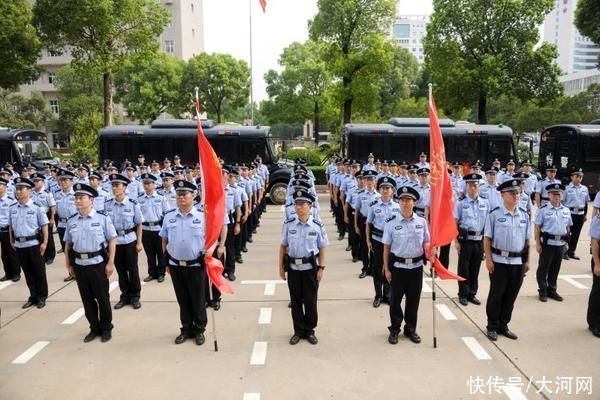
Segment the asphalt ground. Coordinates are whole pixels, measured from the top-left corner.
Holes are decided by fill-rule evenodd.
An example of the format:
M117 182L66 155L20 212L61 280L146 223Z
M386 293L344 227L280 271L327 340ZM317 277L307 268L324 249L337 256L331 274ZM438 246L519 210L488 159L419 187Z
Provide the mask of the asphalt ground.
M82 340L89 330L75 282L62 283L66 272L62 253L47 270L50 294L45 309L21 309L29 294L23 278L19 283L0 284L0 400L41 399L191 399L204 398L256 400L261 399L368 399L377 397L423 399L597 399L600 382L600 342L588 331L585 317L591 279L589 245L586 223L577 252L582 261L563 261L558 290L566 301L541 303L538 299L535 275L537 253L517 299L510 328L520 336L516 342L501 336L496 343L485 338L485 304L490 282L482 263L479 294L483 305L458 306L456 281L436 281L437 300L433 309L431 278L426 277L419 310L418 332L424 341L417 346L401 335L399 345L388 345L389 306L372 307L373 287L371 278L359 279L360 263L352 263L346 240L338 242L326 195L321 197L321 217L326 225L330 242L327 252L327 268L319 290L319 344L314 346L303 340L294 347L287 343L293 332L286 283L279 280L277 269L278 245L283 217L281 206L269 206L242 265L237 267L234 295L224 297L221 310L214 314L219 351L214 351L210 312L205 344L197 347L192 339L179 346L172 342L179 332L179 311L168 275L164 283L153 281L142 286L142 308L134 311L130 306L113 312L113 338L108 344L97 340L85 345ZM112 277L112 304L118 300L117 272ZM146 276L146 262L143 252L140 256L141 279ZM450 269L456 271L457 253L452 249ZM435 312L437 348L433 348L433 316Z

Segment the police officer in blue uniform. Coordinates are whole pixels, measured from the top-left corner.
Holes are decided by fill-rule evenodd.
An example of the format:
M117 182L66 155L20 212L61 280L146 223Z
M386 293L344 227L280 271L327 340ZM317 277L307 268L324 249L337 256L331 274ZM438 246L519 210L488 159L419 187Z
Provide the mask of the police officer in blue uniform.
M28 301L21 307L25 309L35 305L39 308L45 307L45 303L48 296L48 288L45 265L43 255L47 247L48 231L48 218L43 209L35 204L31 198L31 191L34 185L30 179L18 177L14 179L16 194L18 202L10 207L9 230L11 242L15 248L21 266L23 270L30 293Z
M297 344L301 338L306 338L310 344L316 345L318 341L314 331L317 325L318 318L317 305L317 296L319 284L322 279L325 266L325 248L328 244L328 240L324 225L310 216L310 211L315 198L311 193L305 190L299 189L294 193L294 199L296 210L296 216L289 219L284 223L279 253L279 274L282 280L287 279L291 302L291 309L294 331L289 343L293 345Z
M112 336L112 314L109 293L109 283L108 279L114 271L114 258L116 246L116 230L110 218L102 211L98 212L93 208L94 200L98 193L93 187L82 183L74 184L75 200L78 212L68 220L65 233L66 255L66 264L69 271L75 277L84 308L86 318L90 325L90 332L83 338L86 344L101 335L101 342L108 342Z
M393 178L385 176L381 176L377 182L377 187L381 197L369 206L366 227L366 236L367 244L372 255L372 260L371 264L375 294L375 296L372 304L374 308L379 307L382 302L389 303L389 285L384 276L383 265L383 233L386 222L394 215L398 216L400 213L400 206L393 199L396 184Z
M418 310L423 281L423 268L425 256L430 249L430 239L427 221L413 211L414 206L419 197L418 191L412 187L404 186L397 191L400 205L400 214L391 216L385 224L382 241L384 245L383 259L385 276L391 287L390 312L390 321L388 341L391 344L397 344L402 322L404 321L404 335L414 343L420 343L422 338L416 333ZM405 312L401 309L401 302L406 295Z
M34 188L31 193L31 196L35 204L41 207L46 214L49 220L48 231L49 232L48 243L44 256L45 263L49 265L53 263L56 254L54 238L52 233L56 209L56 202L52 194L48 193L45 189L45 176L40 173L31 174L31 179L34 184Z
M518 336L508 329L508 325L511 319L515 301L523 281L524 274L529 270L529 239L531 232L530 220L525 210L517 208L520 191L520 180L511 179L498 186L497 190L502 194L502 205L490 211L485 227L484 240L484 248L486 259L486 267L490 275L490 287L486 306L487 322L487 336L491 341L496 341L499 333L510 339L516 340Z
M470 302L476 305L482 304L476 296L478 288L478 279L483 252L483 235L489 209L488 201L478 196L479 184L482 177L478 174L468 174L463 177L466 190L463 198L455 203L454 215L458 228L459 234L455 242L456 248L459 255L457 273L467 281L458 282L459 291L458 295L460 304L465 306Z
M367 242L366 227L369 206L375 202L381 196L376 190L376 183L375 178L378 173L374 170L368 169L370 170L363 170L363 179L365 183L365 187L364 190L357 194L355 200L354 207L356 211L354 223L356 233L359 237L360 243L360 255L363 266L359 278L362 279L366 277L371 272L371 260L372 256Z
M546 204L549 200L546 189L550 184L561 183L559 179L556 179L557 169L556 165L546 166L546 177L542 180L537 182L535 192L535 203L538 208Z
M63 253L64 251L64 242L63 238L68 218L75 214L77 212L74 201L74 193L72 189L73 181L75 175L71 172L65 169L61 169L57 174L61 189L53 193L57 206L57 227L59 239ZM69 274L63 281L68 282L75 278Z
M113 195L107 192L102 188L101 184L103 177L99 171L92 171L89 175L89 185L97 192L97 196L93 197L93 208L97 211L104 211L105 202Z
M158 193L164 197L168 205L168 212L176 208L177 208L176 196L176 192L173 185L174 179L174 174L169 171L164 171L160 173L160 177L162 182L162 188L158 189Z
M164 281L165 274L166 262L162 249L162 241L159 235L162 226L164 214L170 210L163 196L156 192L156 177L148 173L142 173L140 176L145 193L137 198L144 221L142 224L142 242L147 259L148 269L148 275L143 281L149 282L155 279L160 283Z
M567 257L577 260L581 260L575 253L583 225L586 220L588 205L590 198L589 191L587 187L581 183L583 178L583 170L580 168L571 173L571 183L566 187L564 195L563 203L565 207L569 208L573 224L570 230L568 252Z
M196 187L193 183L178 179L175 183L177 198L177 208L167 213L160 233L163 249L167 258L167 270L170 274L176 296L180 309L181 333L175 339L175 344L182 344L187 338L194 337L197 345L202 345L205 341L204 333L207 323L207 318L205 298L206 288L204 281L206 274L204 257L206 252L212 253L216 244L210 249L205 249L205 224L204 213L194 207L194 199Z
M14 197L8 195L7 190L9 181L3 178L0 178L0 252L5 275L0 280L0 282L11 280L17 283L20 279L20 270L19 261L15 250L12 245L9 233L10 211L10 207L17 203Z
M232 176L233 168L228 165L222 166L223 178L226 182L225 185L226 213L228 218L227 227L227 237L225 243L225 253L224 274L231 282L236 280L235 272L236 268L235 236L239 234L240 230L239 222L241 218L241 211L242 201L240 193L234 186L236 178Z
M105 203L105 210L115 227L117 234L116 242L115 263L119 278L119 285L121 292L120 300L115 304L114 308L119 309L130 303L134 309L138 309L142 306L140 302L141 286L138 265L138 253L143 249L142 240L142 224L144 220L139 205L136 200L129 198L126 194L126 189L131 180L121 174L113 174L109 176L114 197Z
M591 240L591 246L592 260L591 265L593 276L593 282L588 301L587 318L588 327L593 335L600 338L600 196L596 196L595 198L591 224L589 232Z
M561 204L561 199L564 188L563 184L555 183L547 186L545 189L550 201L538 210L535 220L535 229L536 251L540 254L538 267L536 275L538 284L539 300L546 303L548 297L557 301L563 301L563 298L557 292L557 280L561 265L564 246L567 244L570 226L572 225L571 215L569 209Z

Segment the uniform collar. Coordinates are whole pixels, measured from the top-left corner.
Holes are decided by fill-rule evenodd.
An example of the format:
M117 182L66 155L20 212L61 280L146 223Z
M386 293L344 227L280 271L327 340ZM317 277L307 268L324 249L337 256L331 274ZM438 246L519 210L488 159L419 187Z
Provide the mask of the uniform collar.
M181 212L180 208L178 206L177 209L176 214L180 216L185 218L186 217L189 215L195 216L198 214L200 214L200 212L196 207L196 205L194 205L189 212L185 215Z
M121 202L120 202L115 198L117 197L113 197L115 203L118 204L125 204L126 202L129 198L126 194Z
M407 218L408 217L403 217L405 216L401 214L403 213L400 213L400 216L401 220L407 221L411 221L414 220L415 215L414 211L411 216Z
M300 225L310 225L313 219L311 214L310 213L307 220L304 224L296 214L296 219L297 219L296 223Z
M505 206L506 205L502 204L501 207L503 214L509 214L513 215ZM520 215L520 212L518 204L515 206L515 210L514 214L516 216Z
M144 192L143 196L147 198L151 198L156 196L156 190L151 193L153 194L148 195L148 194Z
M33 199L30 197L28 201L24 204L17 200L19 208L20 207L29 207L33 205Z
M78 217L79 219L88 218L93 218L97 213L97 211L92 207L91 211L87 214L89 215L84 216L80 213L78 213Z

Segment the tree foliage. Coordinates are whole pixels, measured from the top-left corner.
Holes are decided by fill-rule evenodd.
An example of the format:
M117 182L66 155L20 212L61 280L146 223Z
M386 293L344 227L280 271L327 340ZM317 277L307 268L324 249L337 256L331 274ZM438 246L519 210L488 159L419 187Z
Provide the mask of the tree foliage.
M580 33L588 37L597 44L600 45L600 1L596 0L578 0L575 15L575 24ZM597 62L600 64L600 54Z
M448 109L457 110L476 104L479 123L487 123L487 99L504 95L525 100L538 98L550 101L561 93L562 88L557 79L560 71L553 61L556 56L556 48L545 41L540 47L535 47L539 37L538 27L553 7L553 0L434 0L434 12L431 17L424 43L427 69L431 72L431 80L436 83L435 93L439 103Z
M407 50L397 45L393 45L393 59L391 67L383 73L380 85L380 100L379 113L383 119L402 115L400 106L409 96L411 92L411 87L416 81L418 74L418 63L415 57Z
M113 73L119 68L126 57L132 53L144 53L156 51L158 38L169 21L169 12L165 7L155 0L37 0L34 10L34 22L45 45L50 48L68 48L74 58L73 65L100 73L103 77L104 125L112 125L113 101Z
M36 63L41 53L41 44L34 27L31 23L32 16L31 5L28 0L8 0L0 2L0 88L12 89L30 79L36 79L39 73Z
M31 128L42 129L50 126L54 121L54 117L52 113L46 106L46 102L42 95L37 92L33 92L30 98L26 98L7 89L0 89L0 126L14 128Z
M115 75L116 100L124 105L130 118L139 120L141 124L155 120L164 112L174 114L176 109L175 105L179 97L179 90L185 62L164 53L157 52L148 54L132 55L125 60L122 67Z
M225 108L235 109L244 106L248 101L250 86L250 75L249 68L246 62L235 58L227 54L212 54L202 53L189 60L183 72L177 109L178 114L189 112L194 113L194 104L195 88L199 87L199 96L202 108L208 112L209 116L213 114L218 122L222 122Z

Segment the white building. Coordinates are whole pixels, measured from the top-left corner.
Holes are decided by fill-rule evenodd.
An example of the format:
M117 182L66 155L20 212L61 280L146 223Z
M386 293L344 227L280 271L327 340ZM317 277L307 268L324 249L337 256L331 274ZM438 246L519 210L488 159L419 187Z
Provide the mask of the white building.
M596 45L588 38L581 35L576 28L574 24L574 14L576 7L577 0L555 0L555 6L552 12L546 16L544 24L544 40L557 46L559 56L556 62L562 70L564 74L570 74L582 71L597 69L598 56L600 55L600 46Z
M565 75L559 77L559 81L563 84L564 88L565 95L572 96L583 92L587 90L589 86L595 83L600 84L600 70L595 69L587 70Z
M427 16L421 15L398 15L393 25L391 34L394 40L402 47L408 50L417 60L420 64L424 62L424 55L423 42L426 32Z

